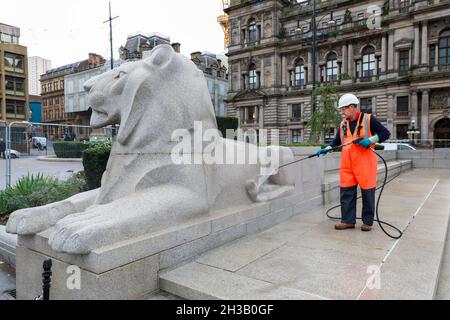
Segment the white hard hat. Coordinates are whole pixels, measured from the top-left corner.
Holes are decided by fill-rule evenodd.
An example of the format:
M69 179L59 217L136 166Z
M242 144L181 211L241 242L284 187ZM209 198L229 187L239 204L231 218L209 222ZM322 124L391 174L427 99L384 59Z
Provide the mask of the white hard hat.
M344 94L340 99L339 101L338 108L342 108L353 104L355 105L359 105L359 101L358 99L355 95L351 94Z

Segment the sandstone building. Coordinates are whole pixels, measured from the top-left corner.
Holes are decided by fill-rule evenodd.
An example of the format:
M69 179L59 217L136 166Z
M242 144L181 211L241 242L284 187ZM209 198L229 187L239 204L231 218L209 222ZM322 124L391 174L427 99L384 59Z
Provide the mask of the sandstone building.
M393 139L412 139L408 133L413 127L421 132L413 138L418 141L434 140L434 147L450 146L449 141L436 141L436 139L450 139L450 121L448 117L450 110L450 0L413 0L372 1L340 0L316 1L317 49L317 69L312 68L312 31L311 22L313 1L283 0L231 0L230 7L225 10L229 15L230 22L229 73L230 89L227 99L228 114L239 117L242 129L280 129L280 143L300 143L308 138L308 121L311 111L310 102L313 72L316 72L317 87L332 81L340 94L351 92L360 96L362 111L374 113L391 131ZM325 135L329 139L334 135L335 131Z

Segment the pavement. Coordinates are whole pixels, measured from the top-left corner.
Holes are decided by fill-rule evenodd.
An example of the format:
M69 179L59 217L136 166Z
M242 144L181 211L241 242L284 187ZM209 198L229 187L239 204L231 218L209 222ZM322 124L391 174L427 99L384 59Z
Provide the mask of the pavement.
M83 170L82 162L53 162L39 161L37 156L29 157L25 156L17 159L11 159L11 183L13 186L20 177L30 174L35 174L41 173L45 176L52 176L62 180L66 179L76 172ZM6 160L0 157L0 190L5 189L6 164Z
M380 218L405 231L403 237L397 240L386 237L377 224L371 232L363 232L359 229L361 221L354 230L334 231L335 222L328 219L324 213L330 206L315 209L306 214L300 214L283 223L260 233L242 238L210 251L183 265L160 273L161 290L186 299L342 299L354 300L363 299L450 299L450 257L448 245L445 250L450 210L450 170L430 169L415 169L401 175L386 187L380 205ZM339 209L332 214L339 215ZM395 233L391 228L386 230Z
M400 240L388 238L376 224L372 232L362 232L359 228L336 232L333 227L335 222L328 219L324 214L330 206L322 207L294 217L265 231L242 238L212 250L183 265L162 271L160 275L161 291L147 298L152 300L193 299L297 299L346 299L350 300L369 299L431 299L450 300L450 236L448 232L450 209L450 170L438 169L414 169L393 180L385 189L380 205L380 218L395 225L405 232ZM14 288L14 270L0 262L0 300L6 296L1 294ZM338 216L339 209L331 213ZM387 229L391 234L396 231Z
M10 300L11 296L7 293L11 291L11 290L15 290L16 286L15 281L15 270L7 264L3 262L0 259L0 300Z

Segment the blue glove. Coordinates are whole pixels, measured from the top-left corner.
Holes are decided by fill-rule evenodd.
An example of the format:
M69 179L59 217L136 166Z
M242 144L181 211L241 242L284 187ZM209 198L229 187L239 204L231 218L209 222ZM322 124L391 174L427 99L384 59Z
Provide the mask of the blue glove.
M333 148L330 146L325 147L327 148L322 148L318 150L317 151L316 153L317 157L320 157L320 155L324 154L324 155L329 152L330 148L331 149Z
M366 138L359 141L358 144L359 144L365 148L367 149L369 148L371 144L376 143L380 140L379 139L378 135L375 135L370 138Z

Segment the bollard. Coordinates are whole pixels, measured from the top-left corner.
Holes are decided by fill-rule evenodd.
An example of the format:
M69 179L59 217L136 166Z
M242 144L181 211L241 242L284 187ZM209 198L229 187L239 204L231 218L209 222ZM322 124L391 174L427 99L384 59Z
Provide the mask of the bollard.
M50 259L46 259L43 264L43 268L44 270L42 274L43 287L42 294L36 297L35 300L50 300L50 295L51 279L52 271L51 273L52 264L52 260Z
M52 271L51 273L52 264L52 260L50 259L46 259L43 264L43 267L44 271L42 277L43 275L43 300L50 300L50 295L51 279Z

